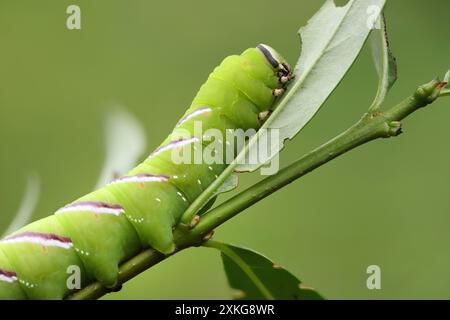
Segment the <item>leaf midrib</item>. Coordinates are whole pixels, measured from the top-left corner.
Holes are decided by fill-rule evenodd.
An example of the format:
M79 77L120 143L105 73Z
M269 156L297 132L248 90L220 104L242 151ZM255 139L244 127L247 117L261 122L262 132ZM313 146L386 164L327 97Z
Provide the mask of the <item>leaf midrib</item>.
M220 250L222 254L224 254L230 258L248 277L261 293L266 299L271 300L275 299L270 291L264 284L260 278L256 275L248 264L237 254L236 254L232 248L222 243L215 241L210 240L204 245L206 246L215 248Z

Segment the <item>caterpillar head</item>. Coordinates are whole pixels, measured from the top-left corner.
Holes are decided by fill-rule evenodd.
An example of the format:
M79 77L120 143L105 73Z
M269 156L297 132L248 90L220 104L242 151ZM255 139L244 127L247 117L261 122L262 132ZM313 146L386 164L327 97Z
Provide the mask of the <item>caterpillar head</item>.
M292 71L291 68L287 62L276 50L269 46L265 44L259 44L256 48L261 52L270 64L278 73L279 78L282 83L288 82L291 78ZM281 80L285 79L285 81Z

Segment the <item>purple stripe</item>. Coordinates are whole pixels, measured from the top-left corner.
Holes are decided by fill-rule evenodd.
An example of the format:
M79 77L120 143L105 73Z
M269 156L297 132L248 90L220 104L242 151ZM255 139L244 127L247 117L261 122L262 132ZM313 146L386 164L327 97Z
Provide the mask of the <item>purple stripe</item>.
M16 277L17 275L16 273L12 271L8 271L0 268L0 275L2 275L9 278Z
M80 206L90 206L98 208L118 209L123 209L123 207L118 204L110 204L103 202L87 201L83 201L85 202L76 202L65 206L61 209L69 208L72 208Z
M150 154L149 158L157 155L162 152L169 150L173 147L175 147L178 145L184 145L183 142L191 143L199 141L200 140L196 137L193 137L189 138L182 138L175 140L172 141L167 144L163 145L158 148L151 154Z
M188 114L179 121L176 126L178 127L187 121L196 116L202 114L206 112L210 112L212 109L209 107L203 107L195 110Z
M25 231L27 232L23 232L15 234L5 238L5 240L10 240L17 239L25 237L30 237L37 238L45 240L55 240L64 243L72 243L71 239L67 237L65 237L50 233L41 233L29 231Z

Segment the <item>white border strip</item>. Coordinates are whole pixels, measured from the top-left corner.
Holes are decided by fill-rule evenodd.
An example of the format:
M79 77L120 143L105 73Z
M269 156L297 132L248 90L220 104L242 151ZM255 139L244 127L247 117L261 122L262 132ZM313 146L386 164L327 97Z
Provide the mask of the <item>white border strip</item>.
M64 207L56 211L55 214L56 215L63 213L73 212L88 211L89 213L100 214L108 214L118 216L124 213L124 209L123 208L119 208L101 207L90 204L75 204L70 206Z
M24 243L30 243L37 244L48 247L59 247L65 249L69 249L73 246L72 242L64 242L54 239L43 239L42 237L27 235L20 237L2 240L1 243L7 244Z
M178 122L177 127L181 126L183 124L189 120L197 116L202 114L211 112L212 110L212 109L208 107L206 108L200 108L187 115L182 119Z

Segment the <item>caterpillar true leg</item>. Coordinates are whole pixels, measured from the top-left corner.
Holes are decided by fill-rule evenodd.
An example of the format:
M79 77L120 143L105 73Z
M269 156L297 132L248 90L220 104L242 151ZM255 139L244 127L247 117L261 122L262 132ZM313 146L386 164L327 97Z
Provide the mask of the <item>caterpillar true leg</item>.
M272 92L273 96L278 97L282 95L283 95L283 94L285 90L282 88L276 88L278 89L274 89Z
M268 110L266 111L260 112L258 115L258 119L262 122L263 122L270 116L271 112L272 111Z

